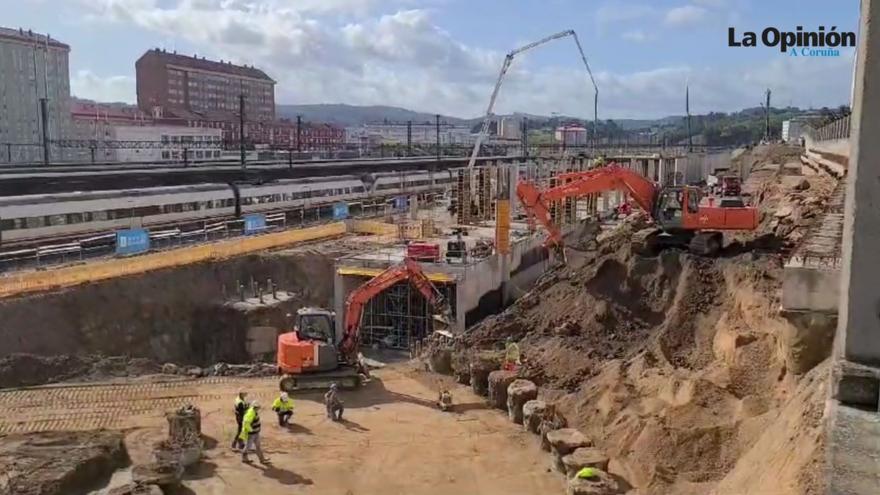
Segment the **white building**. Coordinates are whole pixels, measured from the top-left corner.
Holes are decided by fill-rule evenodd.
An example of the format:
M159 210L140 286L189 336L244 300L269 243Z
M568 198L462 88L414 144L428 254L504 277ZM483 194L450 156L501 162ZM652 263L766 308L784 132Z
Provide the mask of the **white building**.
M189 161L198 161L212 159L220 159L222 154L222 129L163 125L155 126L114 126L110 128L112 136L109 140L121 142L121 149L116 150L115 161L128 162L182 162L185 151Z
M581 126L559 126L555 132L555 140L560 143L566 146L584 146L588 144L588 134L587 129Z
M502 117L498 125L498 136L502 138L518 140L521 139L522 135L521 129L522 123L522 119L511 117Z
M48 36L21 29L11 29L0 27L0 162L37 162L43 160L41 100L47 99L47 110L48 136L50 140L64 139L69 136L71 124L70 113L70 95L68 58L70 47ZM66 150L50 145L49 158L54 161L65 158Z

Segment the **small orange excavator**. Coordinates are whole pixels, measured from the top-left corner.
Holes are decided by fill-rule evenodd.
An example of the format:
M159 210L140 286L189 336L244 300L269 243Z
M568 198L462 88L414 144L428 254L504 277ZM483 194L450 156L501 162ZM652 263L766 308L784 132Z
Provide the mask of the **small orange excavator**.
M758 213L755 207L730 207L701 205L703 194L702 188L689 186L674 186L660 187L636 172L613 163L590 171L561 174L557 179L566 183L541 191L532 182L522 181L517 184L517 194L529 218L536 218L549 233L547 244L557 249L564 259L563 239L560 231L552 220L549 203L567 198L613 190L625 191L651 217L655 226L633 234L633 250L640 253L652 253L666 247L688 248L693 253L708 256L715 255L723 246L723 231L741 230L748 231L756 229L758 225Z
M433 317L444 326L449 326L451 319L451 311L444 297L424 273L417 262L406 257L403 263L391 266L350 293L347 298L342 339L337 343L335 336L335 312L320 308L303 308L298 310L293 331L279 335L277 343L277 367L283 375L280 384L281 390L289 392L305 389L324 388L335 382L342 388L357 388L360 384L363 365L359 357L361 320L366 303L381 292L402 281L407 281L420 292L430 305L441 312Z

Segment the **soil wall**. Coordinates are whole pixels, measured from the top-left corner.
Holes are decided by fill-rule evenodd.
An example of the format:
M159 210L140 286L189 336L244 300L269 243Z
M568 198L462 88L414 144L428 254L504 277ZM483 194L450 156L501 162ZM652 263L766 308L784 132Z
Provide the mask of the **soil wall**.
M245 350L234 347L244 345L244 339L235 336L238 324L226 324L222 314L214 314L224 301L235 297L238 280L247 286L252 277L264 285L270 277L281 290L295 292L298 296L285 310L307 305L331 307L333 295L333 253L297 249L151 272L142 275L103 281L53 292L0 300L0 358L16 352L46 355L86 354L125 355L179 363L201 365L222 358L247 356ZM214 356L211 349L215 349L223 356Z

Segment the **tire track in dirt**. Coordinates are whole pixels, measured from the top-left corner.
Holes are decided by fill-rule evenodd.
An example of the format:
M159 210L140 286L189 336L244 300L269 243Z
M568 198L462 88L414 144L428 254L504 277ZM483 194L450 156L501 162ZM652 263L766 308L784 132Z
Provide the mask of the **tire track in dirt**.
M163 415L165 411L174 409L187 404L198 405L232 398L240 387L248 388L251 397L265 401L271 398L277 391L277 378L251 378L216 377L189 381L69 386L64 386L0 391L0 434L56 430L80 430L121 428L132 423L133 419L143 418L147 419Z

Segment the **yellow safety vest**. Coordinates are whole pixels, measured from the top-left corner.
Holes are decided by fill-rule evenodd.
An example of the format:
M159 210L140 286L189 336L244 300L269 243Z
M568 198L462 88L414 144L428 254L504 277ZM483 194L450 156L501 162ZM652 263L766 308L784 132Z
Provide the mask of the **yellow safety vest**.
M520 363L520 349L516 343L509 343L506 349L505 358L506 362L511 363Z
M283 412L292 411L294 408L293 400L289 399L286 401L284 401L279 397L275 399L272 405L272 409L279 412Z
M245 442L251 433L259 433L261 428L260 419L256 411L253 407L249 407L244 416L243 420L242 429L239 438Z

